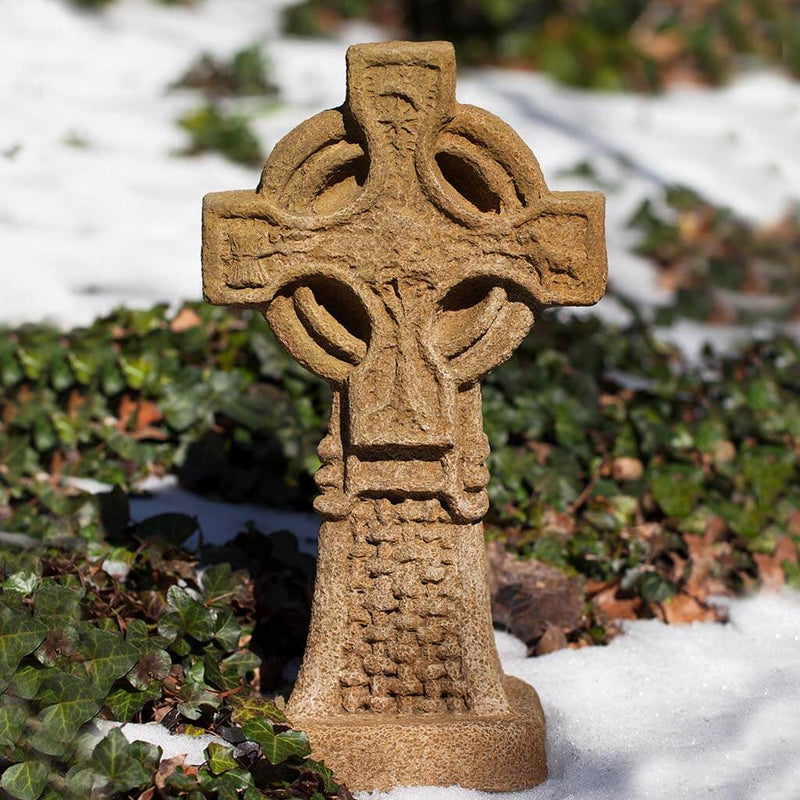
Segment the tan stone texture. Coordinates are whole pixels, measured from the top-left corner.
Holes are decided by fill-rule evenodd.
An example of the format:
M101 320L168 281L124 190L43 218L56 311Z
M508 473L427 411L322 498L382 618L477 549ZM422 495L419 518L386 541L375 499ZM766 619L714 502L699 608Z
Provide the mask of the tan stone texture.
M451 784L497 791L529 787L545 779L544 718L534 689L503 674L493 639L482 522L486 507L488 441L482 429L480 378L508 358L527 333L539 307L594 304L604 293L606 276L602 194L549 192L533 154L507 125L482 109L455 103L455 60L451 44L396 42L353 46L347 54L347 100L342 107L320 113L291 131L271 152L257 189L206 195L203 219L203 280L208 302L261 309L287 352L331 385L333 403L328 433L320 444L315 507L322 519L313 613L306 654L288 707L291 721L309 733L315 756L323 758L352 789L386 789L396 785Z

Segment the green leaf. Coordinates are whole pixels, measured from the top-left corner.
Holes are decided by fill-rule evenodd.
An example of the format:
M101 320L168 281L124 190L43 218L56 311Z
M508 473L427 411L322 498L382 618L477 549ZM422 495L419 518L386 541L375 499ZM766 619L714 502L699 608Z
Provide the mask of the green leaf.
M93 797L102 792L103 789L107 787L107 780L102 777L93 767L87 764L79 763L69 769L65 777L67 787L77 798L86 798Z
M145 741L136 740L130 744L129 753L132 758L147 768L152 772L156 770L160 763L163 752L161 747Z
M126 676L133 687L142 691L150 687L153 681L162 681L169 673L172 666L172 659L168 653L161 649L155 649L141 655L135 666Z
M130 691L122 687L112 690L105 699L105 704L113 715L114 719L124 722L129 722L144 706L147 702L158 699L162 694L160 685L155 681L152 686L148 687L141 691Z
M135 647L125 641L120 634L112 633L93 628L87 625L81 630L80 653L84 658L83 667L89 679L89 684L95 697L104 699L115 681L128 673L137 662L140 654Z
M282 710L277 707L273 701L266 698L254 697L246 697L240 698L233 695L230 699L234 706L231 718L234 724L242 726L249 720L271 721L283 725L288 725L288 719Z
M43 582L36 593L34 607L36 620L50 627L59 627L65 625L73 625L81 618L80 603L84 593L80 590L49 582Z
M676 591L674 584L657 572L647 571L642 574L638 582L640 592L642 596L647 602L656 603L661 603L674 595Z
M149 637L147 624L142 619L129 619L126 624L125 638L128 643L139 650L140 652L144 652L147 648Z
M0 692L7 686L23 657L35 650L44 639L47 633L47 627L36 619L32 619L29 614L13 610L5 606L0 606Z
M132 756L132 747L120 729L114 728L96 746L92 754L91 764L94 769L110 781L115 792L122 792L150 784L153 772Z
M46 667L55 666L59 659L68 657L74 654L77 648L79 639L77 630L73 626L65 625L50 631L45 639L33 654L37 660Z
M312 773L318 776L321 780L326 794L334 794L338 792L339 786L335 781L333 771L327 767L324 763L308 759L303 766L304 771Z
M0 780L0 785L14 800L37 800L42 793L48 781L49 773L46 765L40 761L26 761L10 766L4 771Z
M210 771L215 775L219 775L230 770L238 768L238 764L234 758L233 749L218 743L210 743L204 752Z
M222 602L228 605L233 589L233 583L230 563L221 563L208 568L203 572L202 579L202 587L205 601L210 605Z
M17 572L8 576L2 584L3 591L7 592L11 591L16 592L24 596L28 596L32 594L38 585L38 576L33 572Z
M227 651L234 651L238 646L242 630L233 612L229 609L224 611L218 612L214 627L214 640L218 642L223 649Z
M0 698L0 746L13 747L17 742L24 728L28 715L24 707L20 704L12 703L4 698Z
M273 764L281 763L293 756L303 757L309 755L311 751L307 735L300 731L290 730L275 734L272 723L266 718L255 718L245 722L242 728L248 739L259 744L266 758Z
M261 660L254 652L244 650L232 654L223 660L220 664L220 668L223 675L234 679L243 678L248 672L252 672L260 666Z
M93 688L88 680L69 674L57 669L51 669L39 695L39 701L44 707L39 717L42 727L42 742L66 743L72 740L80 726L95 716L102 706L102 702L96 698ZM49 749L42 752L51 752Z
M42 682L48 674L48 670L36 664L26 664L19 667L15 673L6 691L10 694L23 699L29 700L34 699L37 695Z
M214 635L214 629L216 618L215 613L205 608L185 590L174 585L169 588L167 595L167 604L168 612L161 617L158 628L160 634L166 638L171 640L183 635L188 635L201 642L210 640Z
M666 514L670 516L683 517L688 516L694 508L696 503L703 493L703 484L704 480L702 471L692 465L676 464L664 464L651 468L649 476L649 485L654 497Z
M767 506L775 502L779 496L786 492L788 483L796 473L795 456L789 449L775 447L763 446L746 450L741 455L742 470L745 477L752 487L760 505Z
M179 691L179 700L178 709L182 715L192 720L197 720L201 716L203 708L212 709L218 708L222 702L218 694L205 685L193 682L184 684Z

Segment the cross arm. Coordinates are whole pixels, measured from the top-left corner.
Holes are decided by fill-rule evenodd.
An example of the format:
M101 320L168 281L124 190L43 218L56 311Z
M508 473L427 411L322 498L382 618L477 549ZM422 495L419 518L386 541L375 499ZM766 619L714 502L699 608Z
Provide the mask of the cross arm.
M540 306L585 306L595 304L604 294L607 281L607 261L604 230L605 197L599 192L552 192L544 197L541 209L516 229L509 254L523 263L523 271L517 273L516 278Z
M204 297L209 302L220 305L249 306L265 303L271 299L280 268L280 245L283 240L279 227L265 209L263 200L254 191L242 190L206 194L203 200L202 264Z

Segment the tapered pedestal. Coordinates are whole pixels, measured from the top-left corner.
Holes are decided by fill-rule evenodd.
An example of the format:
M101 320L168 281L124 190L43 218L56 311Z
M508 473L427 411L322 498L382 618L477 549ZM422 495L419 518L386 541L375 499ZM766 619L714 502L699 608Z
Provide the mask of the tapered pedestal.
M514 791L529 788L544 781L547 776L545 749L545 721L538 695L534 689L519 679L505 676L504 688L511 709L509 713L491 716L441 714L433 715L342 714L326 718L292 718L292 723L309 734L314 758L324 761L352 791L388 790L400 785L453 785L490 791Z

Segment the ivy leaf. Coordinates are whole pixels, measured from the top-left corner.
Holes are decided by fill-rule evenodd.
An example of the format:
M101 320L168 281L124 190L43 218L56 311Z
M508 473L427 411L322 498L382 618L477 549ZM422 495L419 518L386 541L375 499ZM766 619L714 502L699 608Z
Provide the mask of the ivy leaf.
M243 650L232 654L223 660L220 664L220 670L226 678L235 680L234 686L238 679L244 677L248 672L252 672L260 666L261 660L258 656L250 651Z
M50 631L44 640L34 653L37 660L46 667L53 667L60 658L70 656L76 651L78 644L78 632L73 626L65 626Z
M204 669L204 675L206 680L220 690L225 690L233 687L229 686L220 669L219 658L220 654L216 647L214 652L206 654L203 661Z
M39 742L36 746L51 755L54 746L70 742L80 726L95 716L103 704L96 697L90 683L86 680L53 668L44 684L39 696L40 701L44 708L39 716L41 727Z
M0 746L13 747L17 742L24 728L28 716L24 706L4 700L0 704Z
M651 468L649 483L653 496L667 515L678 517L688 516L694 508L697 501L703 493L703 474L701 470L691 465L677 464L665 464Z
M242 630L238 622L234 613L230 609L218 613L214 628L214 640L219 643L222 648L227 651L234 651L238 646Z
M133 687L141 691L147 690L153 681L162 681L169 673L172 666L172 659L168 653L160 648L143 654L139 659L133 669L128 673L127 678Z
M210 771L215 775L219 775L233 769L237 768L238 764L234 758L232 749L219 743L210 743L204 752Z
M187 718L193 720L197 720L201 716L203 707L214 709L218 708L221 704L221 700L218 695L205 685L199 683L191 682L183 685L179 692L179 697L180 701L177 707L180 713Z
M142 619L131 619L126 621L125 639L127 642L141 652L145 652L147 648L149 638L147 625Z
M152 770L147 768L132 755L131 745L119 728L114 728L95 746L90 762L92 767L110 782L114 792L122 792L144 786L152 781Z
M796 473L795 455L788 449L764 446L746 450L741 454L742 470L745 477L752 487L761 506L767 506L774 502L786 489L786 485Z
M0 691L4 690L14 674L22 658L36 649L44 639L47 633L47 627L38 620L31 618L29 614L13 610L5 606L0 606Z
M268 719L260 718L255 718L245 722L242 728L249 740L254 741L260 745L265 756L272 764L279 764L293 756L303 757L309 755L311 751L307 735L301 731L289 730L276 734L272 724Z
M161 698L161 686L155 681L152 686L148 687L141 691L130 691L122 687L112 690L105 699L105 704L115 719L124 722L129 722L144 706L147 702Z
M147 768L152 772L156 770L160 763L163 752L161 747L145 741L137 740L130 743L129 749L129 753L132 758Z
M37 695L42 682L48 673L48 670L33 664L26 664L19 667L15 673L7 689L8 693L21 699L30 700L34 699Z
M211 606L222 601L226 604L233 590L233 586L231 565L226 562L209 567L203 572L202 579L202 587L205 601Z
M8 592L13 591L25 596L32 595L39 582L38 577L35 572L26 572L20 571L9 575L2 584L3 591Z
M303 765L303 771L312 773L320 778L322 782L325 795L337 793L339 788L334 779L334 772L323 763L309 759Z
M49 772L44 762L31 760L12 765L4 771L0 780L0 785L14 800L38 800L48 782Z
M234 696L230 698L234 705L231 719L236 725L241 725L250 720L265 720L275 722L282 725L288 725L288 719L281 709L276 706L274 702L266 698L252 697L239 698Z
M676 592L674 584L657 572L647 571L642 574L638 582L639 589L642 596L647 602L654 603L660 603L673 596Z
M59 584L43 582L36 593L34 607L36 620L52 628L68 625L74 625L81 617L80 602L83 596L83 590L70 588Z
M90 765L81 763L74 766L67 771L65 778L67 787L76 797L94 797L102 790L107 782Z
M123 640L121 635L100 630L87 625L81 630L80 653L85 659L82 666L88 676L91 689L97 698L105 698L115 681L128 673L137 661L139 654L136 648Z
M184 635L188 635L201 642L210 640L214 635L214 627L216 619L216 614L202 605L185 590L174 585L169 588L167 595L167 605L168 611L162 616L158 627L159 633L167 639L174 640Z

